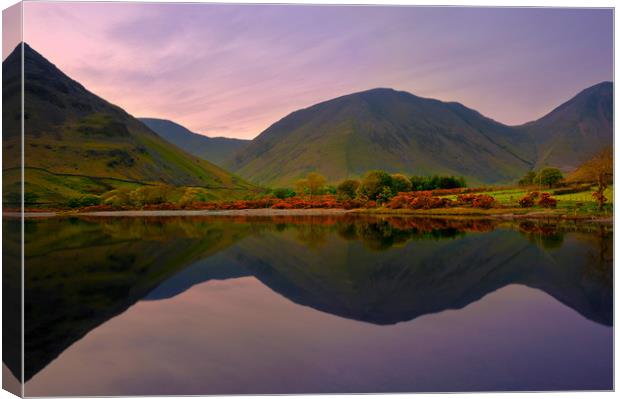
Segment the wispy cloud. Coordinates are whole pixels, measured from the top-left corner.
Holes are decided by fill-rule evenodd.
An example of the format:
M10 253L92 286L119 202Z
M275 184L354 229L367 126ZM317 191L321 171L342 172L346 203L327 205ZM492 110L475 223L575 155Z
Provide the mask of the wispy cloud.
M99 95L123 107L134 115L169 118L203 134L251 138L290 112L339 95L375 87L392 87L419 95L461 102L505 123L520 123L536 118L588 85L612 78L612 12L608 10L381 7L219 5L207 4L70 3L25 3L26 41L71 76Z

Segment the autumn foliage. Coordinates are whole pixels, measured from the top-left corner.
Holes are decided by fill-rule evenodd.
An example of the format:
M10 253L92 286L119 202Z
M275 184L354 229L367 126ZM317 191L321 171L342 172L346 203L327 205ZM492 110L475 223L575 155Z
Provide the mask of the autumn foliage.
M417 192L401 192L387 203L386 207L393 209L430 209L456 207L468 207L488 209L496 205L495 198L485 194L459 194L456 201L448 198L434 196L435 191L419 191Z
M517 201L522 208L529 208L535 205L546 208L555 208L557 205L557 200L551 197L551 194L546 192L540 193L536 191L527 194Z

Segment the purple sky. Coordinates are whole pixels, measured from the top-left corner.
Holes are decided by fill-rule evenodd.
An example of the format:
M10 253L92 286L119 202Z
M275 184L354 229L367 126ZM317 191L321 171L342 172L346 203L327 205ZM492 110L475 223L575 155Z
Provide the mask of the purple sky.
M25 2L24 7L24 38L31 46L92 91L136 116L147 116L171 119L197 132L212 136L251 138L292 111L341 95L377 87L390 87L422 96L460 102L500 122L517 124L538 118L586 87L613 78L613 15L611 9L551 9L301 6L283 6L129 3L75 3Z

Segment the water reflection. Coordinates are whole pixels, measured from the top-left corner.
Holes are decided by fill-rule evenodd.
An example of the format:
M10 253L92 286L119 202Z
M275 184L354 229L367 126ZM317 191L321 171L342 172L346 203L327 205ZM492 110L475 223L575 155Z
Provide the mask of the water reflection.
M208 282L229 281L232 285L252 277L287 301L346 319L378 326L387 326L451 309L461 309L504 287L518 284L541 290L567 307L602 326L612 326L612 229L601 225L553 225L539 222L501 223L491 220L453 220L404 218L333 217L226 218L82 218L31 220L26 223L25 320L25 377L28 381L81 338L141 300L159 307ZM185 334L175 330L161 333L180 346ZM268 323L279 315L266 312L260 315ZM259 392L287 392L274 387ZM10 359L4 360L12 371L17 369ZM346 390L326 389L333 392L352 391L350 385ZM304 392L287 385L289 392ZM385 391L398 390L387 385ZM12 228L10 221L4 228Z

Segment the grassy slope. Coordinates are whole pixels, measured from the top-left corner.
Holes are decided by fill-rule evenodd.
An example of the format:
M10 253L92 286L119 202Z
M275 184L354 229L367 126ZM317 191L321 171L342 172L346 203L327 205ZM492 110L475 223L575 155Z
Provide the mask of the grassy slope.
M25 79L25 167L36 168L49 173L50 181L42 180L42 174L30 173L36 179L26 182L32 189L41 193L55 191L51 197L44 197L44 202L53 200L80 188L70 180L63 182L69 175L79 175L86 179L99 181L103 178L109 178L141 182L146 184L161 183L176 185L205 187L215 191L250 190L255 187L207 161L189 154L164 140L126 112L89 92L77 82L73 81L32 49L25 47ZM9 107L3 114L3 146L5 150L18 147L20 124L18 111ZM16 70L20 66L15 52L3 62L4 96L11 105L20 92L14 92ZM15 159L4 163L3 168L8 169L19 167L19 161ZM83 184L87 185L98 184L91 181Z

